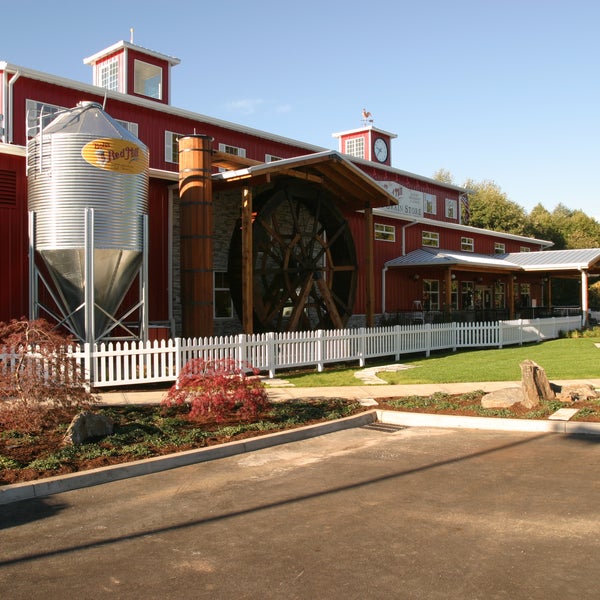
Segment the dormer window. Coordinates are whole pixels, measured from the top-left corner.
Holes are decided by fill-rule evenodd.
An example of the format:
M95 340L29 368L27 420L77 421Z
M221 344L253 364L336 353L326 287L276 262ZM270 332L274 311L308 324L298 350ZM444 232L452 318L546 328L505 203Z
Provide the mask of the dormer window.
M358 158L365 158L364 147L364 137L355 137L345 140L345 153L351 156Z
M162 68L158 66L136 59L134 62L134 93L146 96L155 99L162 100Z
M119 91L119 57L114 57L99 65L98 70L99 81L98 84L103 88L114 91Z

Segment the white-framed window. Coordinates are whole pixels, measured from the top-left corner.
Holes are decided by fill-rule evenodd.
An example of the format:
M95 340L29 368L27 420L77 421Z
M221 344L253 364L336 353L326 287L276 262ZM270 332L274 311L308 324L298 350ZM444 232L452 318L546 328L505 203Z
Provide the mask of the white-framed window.
M505 252L505 244L500 242L495 242L494 247L494 254L504 254Z
M138 123L115 119L115 121L116 121L128 131L132 134L138 137Z
M178 155L178 143L179 139L185 136L185 134L180 134L169 131L165 131L165 161L170 163L179 164Z
M377 223L375 223L374 228L374 239L382 241L395 242L395 226Z
M423 308L426 310L440 310L440 289L439 280L433 280L425 279L423 282Z
M230 292L228 272L214 272L213 301L215 318L229 318L233 317L233 305Z
M521 246L520 248L520 252L529 252L532 250L528 247Z
M361 158L365 158L364 149L365 149L364 142L364 137L357 137L353 138L347 139L346 138L345 143L344 153L354 157Z
M282 157L277 156L270 154L265 154L265 162L268 163L277 161L282 160Z
M430 214L437 214L437 200L435 194L424 193L424 212Z
M106 89L114 91L119 91L119 57L116 56L105 61L98 65L98 85Z
M41 128L43 128L51 122L59 112L67 109L67 108L59 106L28 99L26 99L27 138L35 137Z
M232 155L242 157L246 157L246 148L237 147L222 143L219 143L218 148L220 152L224 152Z
M461 237L461 250L467 252L474 252L474 239L469 237Z
M456 199L445 198L445 212L446 218L453 219L457 219L458 213L458 203Z
M159 66L135 59L134 64L134 93L160 100L162 99L162 73L163 69Z
M439 233L427 231L422 231L422 245L432 247L439 247Z

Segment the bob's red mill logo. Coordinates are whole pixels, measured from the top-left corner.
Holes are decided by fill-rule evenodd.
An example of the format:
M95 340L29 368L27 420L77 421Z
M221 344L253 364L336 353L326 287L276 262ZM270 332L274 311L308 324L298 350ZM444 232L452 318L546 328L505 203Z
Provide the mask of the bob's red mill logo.
M87 143L83 148L81 152L83 159L92 166L102 169L127 174L140 174L148 168L148 160L147 153L139 146L129 140L105 138L107 139L97 139Z

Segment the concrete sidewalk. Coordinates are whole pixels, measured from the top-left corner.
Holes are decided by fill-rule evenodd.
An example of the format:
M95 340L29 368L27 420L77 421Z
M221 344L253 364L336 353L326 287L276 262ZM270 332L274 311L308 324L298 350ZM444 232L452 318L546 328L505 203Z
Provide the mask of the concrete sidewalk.
M485 382L474 382L439 384L389 385L368 385L325 387L301 387L289 386L275 387L266 380L269 398L274 401L280 401L304 398L342 398L357 400L414 396L428 396L440 392L455 395L480 390L490 392L506 388L519 386L521 381ZM166 390L142 390L138 391L126 390L100 393L101 403L109 405L130 404L158 404L166 394ZM600 388L600 379L588 379L586 380L556 380L551 383L562 386L566 385L589 384L596 388Z

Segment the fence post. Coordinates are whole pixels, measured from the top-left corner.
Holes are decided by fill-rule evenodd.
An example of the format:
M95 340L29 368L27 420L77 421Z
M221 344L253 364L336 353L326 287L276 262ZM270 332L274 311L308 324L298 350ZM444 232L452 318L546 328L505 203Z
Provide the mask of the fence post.
M174 338L175 354L175 371L174 375L176 380L178 379L182 366L181 353L181 338L177 337L178 338Z
M365 340L366 334L366 329L362 326L359 330L359 350L358 354L359 360L359 366L364 368L365 364L365 354L366 338Z
M237 335L237 345L236 350L238 366L240 368L244 368L244 365L248 364L249 362L247 358L246 345L246 335L242 333Z
M274 332L266 332L267 350L267 364L269 372L269 378L273 379L275 377L276 365L276 356L275 345Z
M394 328L394 344L395 356L395 360L398 361L400 360L400 354L401 356L400 350L401 346L400 341L400 325L395 325Z
M523 328L523 318L519 319L519 345L522 346L523 344L524 333Z
M315 332L316 334L316 354L317 370L319 373L323 371L324 367L324 349L323 330L320 329Z
M424 326L426 333L426 357L429 357L430 355L432 344L432 328L430 323L428 323L424 325Z
M498 345L499 349L503 349L503 337L504 327L502 322L498 321L497 323L498 327Z
M84 342L84 368L85 378L90 382L90 386L94 387L95 381L95 374L93 368L92 346L90 342Z
M457 323L453 321L451 325L452 327L452 336L453 352L456 352L458 347L458 330Z

